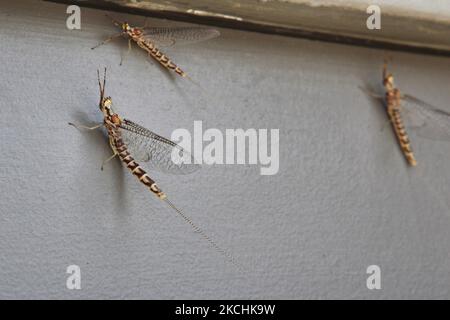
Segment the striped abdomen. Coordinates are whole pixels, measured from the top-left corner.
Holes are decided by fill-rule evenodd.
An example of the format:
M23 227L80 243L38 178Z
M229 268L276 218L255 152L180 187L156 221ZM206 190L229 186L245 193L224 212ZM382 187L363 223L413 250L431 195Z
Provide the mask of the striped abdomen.
M188 75L182 70L157 48L156 48L154 44L148 41L137 41L137 44L142 48L148 52L151 56L167 69L172 70L184 78Z
M412 166L416 166L417 162L414 156L414 154L410 144L410 141L406 132L399 110L394 108L389 111L389 115L401 148L408 162Z
M113 143L116 150L122 162L131 170L132 174L136 176L139 180L142 183L150 189L157 196L161 199L165 199L166 196L151 178L147 174L145 170L140 167L140 166L129 153L127 148L122 139L119 132L115 131L110 137L112 137Z

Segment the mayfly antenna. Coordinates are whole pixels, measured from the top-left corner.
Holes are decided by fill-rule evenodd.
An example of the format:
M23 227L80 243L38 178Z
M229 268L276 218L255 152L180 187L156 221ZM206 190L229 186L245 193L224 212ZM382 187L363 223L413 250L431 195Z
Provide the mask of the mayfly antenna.
M98 68L97 70L98 82L100 94L100 104L104 97L105 86L106 82L106 67L104 68L103 85L102 84L100 78L100 73Z
M121 27L122 23L116 20L107 14L104 15L111 19L114 24L119 27Z

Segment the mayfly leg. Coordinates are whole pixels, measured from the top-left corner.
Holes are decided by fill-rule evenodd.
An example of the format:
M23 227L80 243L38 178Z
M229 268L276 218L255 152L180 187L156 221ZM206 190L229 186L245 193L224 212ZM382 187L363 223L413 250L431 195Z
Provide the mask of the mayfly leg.
M123 33L119 33L117 34L116 34L106 39L95 46L91 48L93 50L112 41L123 35Z
M116 34L111 36L103 41L97 45L91 48L92 50L98 47L108 43L113 40L123 35L123 32ZM111 19L116 26L120 27L121 25L120 23L108 15L106 14L107 17Z
M70 122L68 124L80 130L82 129L84 130L88 130L90 131L95 130L101 128L104 124L105 123L100 123L91 127L79 124L75 124Z
M374 92L368 88L367 88L363 86L359 86L360 90L362 90L364 93L373 98L381 101L382 102L383 102L385 97ZM392 119L390 118L388 118L383 124L381 127L380 131L384 131L388 125L392 123Z
M98 129L104 126L104 123L100 123L94 126L89 127L84 125L76 124L69 122L68 124L74 127L79 130L84 130L93 131ZM118 153L115 152L113 155L103 161L101 167L101 171L103 171L105 165L117 156L118 156Z
M103 161L101 167L101 171L103 171L105 165L113 159L118 156L118 153L114 153L113 155Z

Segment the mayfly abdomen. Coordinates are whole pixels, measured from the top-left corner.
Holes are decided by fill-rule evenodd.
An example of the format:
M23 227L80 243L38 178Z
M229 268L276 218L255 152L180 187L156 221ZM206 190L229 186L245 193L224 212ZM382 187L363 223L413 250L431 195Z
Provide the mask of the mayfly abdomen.
M174 63L163 53L155 46L151 43L147 41L138 41L137 44L146 51L163 66L171 70L172 70L178 74L183 77L186 77L186 73Z
M117 152L120 158L127 168L131 170L132 174L136 176L139 180L142 183L146 186L161 199L165 199L166 196L156 184L154 180L149 177L146 172L135 160L131 155L123 141L118 132L116 131L114 135L114 145Z
M389 113L393 126L401 148L408 162L412 166L416 166L417 164L413 151L411 147L409 138L407 133L399 110L397 109L392 109Z

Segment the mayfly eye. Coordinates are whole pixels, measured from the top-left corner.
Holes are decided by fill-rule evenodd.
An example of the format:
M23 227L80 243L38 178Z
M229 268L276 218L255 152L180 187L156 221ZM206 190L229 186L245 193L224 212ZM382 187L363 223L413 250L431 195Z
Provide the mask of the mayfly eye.
M107 108L111 108L110 107L112 103L112 102L111 98L108 97L104 99L103 102L103 106Z

